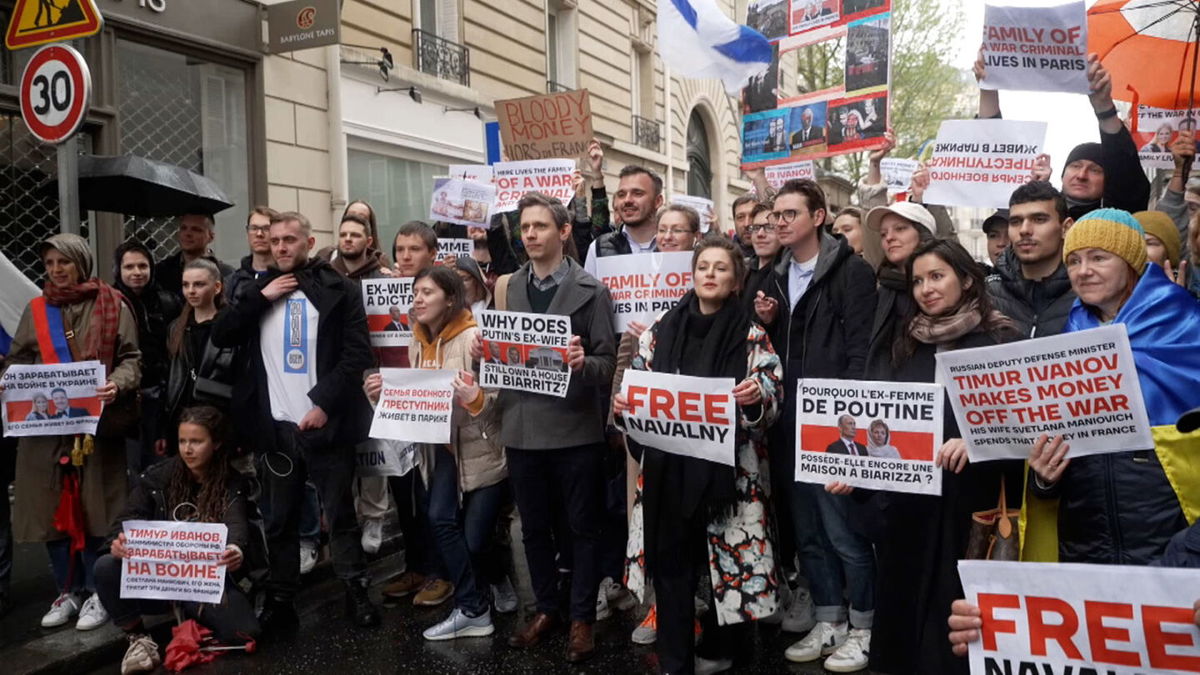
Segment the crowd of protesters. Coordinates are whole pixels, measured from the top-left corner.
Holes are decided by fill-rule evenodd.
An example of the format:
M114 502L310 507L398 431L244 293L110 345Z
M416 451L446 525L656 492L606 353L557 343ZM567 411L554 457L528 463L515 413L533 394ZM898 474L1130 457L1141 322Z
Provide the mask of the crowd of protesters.
M702 232L700 213L665 203L663 179L640 165L620 169L611 207L602 176L603 150L594 142L571 204L531 192L487 229L405 222L387 250L371 205L354 201L336 226L337 246L319 251L306 216L258 206L246 216L247 254L234 269L212 258L213 220L200 214L179 219L180 253L157 263L138 241L116 248L111 286L99 279L87 241L65 233L40 244L46 286L24 311L5 364L54 363L41 330L47 306L69 326L70 358L103 362L108 380L97 392L106 407L82 465L61 460L80 450L75 436L24 437L15 444L15 505L0 550L12 552L9 540L45 543L59 594L41 624L91 630L112 621L130 636L122 672L152 670L161 659L141 617L167 610L165 603L126 600L119 593L125 519L225 522L229 529L226 597L217 607L181 606L227 644L286 636L298 630L295 596L325 537L334 574L345 584L345 617L363 629L382 622L366 576L368 557L379 550L385 518L397 520L406 564L381 590L386 599L450 608L424 639L482 638L494 633L493 613L517 612L510 534L517 518L536 606L505 642L514 649L533 649L560 629L568 632L565 660L579 663L594 654L593 623L643 602L648 612L629 640L654 645L662 673L721 673L747 658L754 622L776 623L796 637L784 657L839 672L966 673L965 644L980 637L981 612L964 601L955 566L967 549L971 514L994 505L996 493L1030 513L1027 536L1069 562L1198 566L1200 529L1189 527L1180 502L1198 486L1174 484L1163 466L1171 449L1159 447L1072 459L1062 438L1041 438L1027 459L971 464L949 405L935 462L944 477L939 497L795 482L796 382L807 377L933 383L936 353L1125 324L1152 426L1200 427L1200 313L1191 261L1200 256L1200 225L1181 170L1153 210L1133 139L1115 114L1103 67L1089 69L1101 142L1076 146L1062 167L1062 191L1049 184L1049 157L984 225L989 260L978 263L957 241L946 209L921 203L929 172L919 167L907 199L890 204L878 168L894 141L872 154L857 205L832 213L818 183L793 179L774 189L754 171L755 192L733 202L729 232ZM728 466L674 454L626 438L621 375L632 370L734 379L738 419L735 464ZM416 445L410 472L390 479L355 477L355 448L365 442L382 387L381 366L455 370L451 443ZM568 316L571 330L566 364L574 373L565 397L479 387L482 346L476 316L482 308ZM596 277L597 258L690 250L693 286L671 310L618 334L609 292ZM412 344L397 349L370 345L359 281L389 276L414 278L411 313ZM70 535L56 517L68 475L78 482L84 520ZM473 239L473 255L438 263L438 237ZM1171 148L1180 167L1189 166L1196 148L1187 135ZM1000 116L996 93L984 91L979 116ZM1036 503L1041 520L1057 521L1057 540L1041 538ZM302 369L283 346L301 334ZM887 430L871 428L872 448L887 449Z

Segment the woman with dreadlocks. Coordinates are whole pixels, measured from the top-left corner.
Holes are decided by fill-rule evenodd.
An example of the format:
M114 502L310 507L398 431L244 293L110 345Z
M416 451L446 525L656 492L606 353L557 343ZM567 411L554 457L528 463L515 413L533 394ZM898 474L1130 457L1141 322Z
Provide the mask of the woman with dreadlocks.
M171 605L167 601L127 599L120 596L122 561L128 554L122 523L128 520L184 521L225 524L228 529L227 546L219 562L226 567L225 593L219 604L180 602L178 607L184 615L212 631L214 637L219 643L239 645L256 638L260 631L252 603L234 582L234 575L243 568L244 551L251 547L251 487L248 481L230 466L230 454L224 441L224 416L212 406L199 406L183 410L178 427L178 455L150 467L137 480L110 544L110 553L102 556L94 566L97 590L114 623L126 633L130 644L122 663L122 673L153 671L161 662L157 645L147 633L141 616L166 613Z

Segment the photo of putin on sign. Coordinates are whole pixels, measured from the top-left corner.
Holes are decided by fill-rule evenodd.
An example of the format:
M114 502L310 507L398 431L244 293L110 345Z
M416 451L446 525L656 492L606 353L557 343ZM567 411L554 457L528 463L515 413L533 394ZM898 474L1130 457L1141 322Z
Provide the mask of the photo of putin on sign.
M855 419L849 415L843 415L837 419L840 437L826 448L826 452L832 454L846 454L858 456L867 456L867 451L865 446L854 439L857 429Z

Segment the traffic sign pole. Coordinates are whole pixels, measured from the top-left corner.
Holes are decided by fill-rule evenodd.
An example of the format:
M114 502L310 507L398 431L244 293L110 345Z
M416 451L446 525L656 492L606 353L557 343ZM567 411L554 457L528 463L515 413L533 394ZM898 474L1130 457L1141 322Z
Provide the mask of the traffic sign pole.
M78 182L79 165L78 144L77 137L73 135L68 139L57 146L58 185L60 222L60 233L81 234L80 221L79 180Z

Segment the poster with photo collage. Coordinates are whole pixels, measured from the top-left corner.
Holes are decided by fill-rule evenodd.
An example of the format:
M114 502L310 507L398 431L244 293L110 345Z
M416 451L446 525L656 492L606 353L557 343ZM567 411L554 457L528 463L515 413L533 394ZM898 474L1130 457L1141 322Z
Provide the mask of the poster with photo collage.
M768 71L752 79L742 94L742 168L747 169L875 149L882 145L890 114L891 44L892 19L891 0L752 0L748 7L746 25L763 33L773 43L774 57ZM809 49L834 50L833 58L841 63L842 77L835 87L789 95L799 89L796 73L779 64L796 62L787 55L794 52L801 61Z

